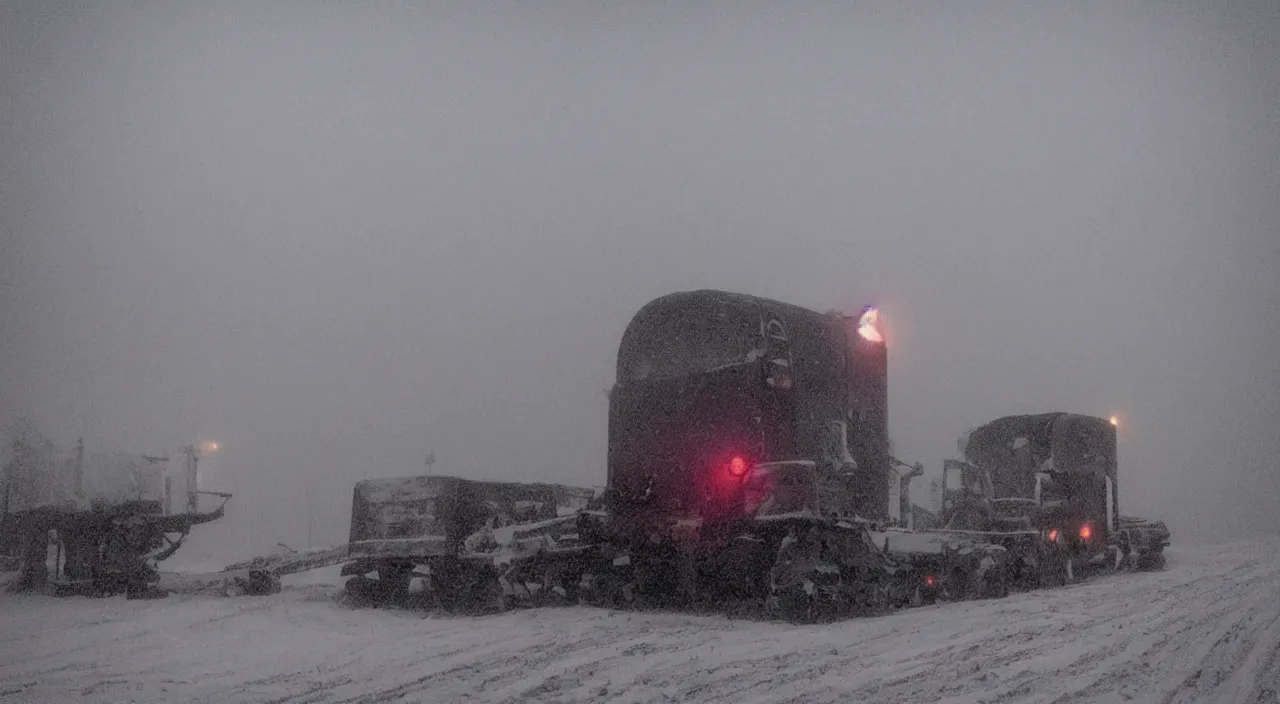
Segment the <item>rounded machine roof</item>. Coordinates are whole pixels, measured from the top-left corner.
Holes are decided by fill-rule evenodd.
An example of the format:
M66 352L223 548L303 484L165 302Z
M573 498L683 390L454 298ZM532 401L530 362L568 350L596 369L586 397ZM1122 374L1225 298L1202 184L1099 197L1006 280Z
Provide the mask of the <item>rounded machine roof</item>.
M1092 416L1063 412L1015 415L1001 417L971 431L964 448L966 460L978 466L999 467L1025 461L1016 459L1020 452L1036 466L1052 458L1055 464L1081 465L1075 469L1094 469L1114 474L1115 449L1113 427L1108 419ZM1056 467L1062 470L1073 468L1066 466Z

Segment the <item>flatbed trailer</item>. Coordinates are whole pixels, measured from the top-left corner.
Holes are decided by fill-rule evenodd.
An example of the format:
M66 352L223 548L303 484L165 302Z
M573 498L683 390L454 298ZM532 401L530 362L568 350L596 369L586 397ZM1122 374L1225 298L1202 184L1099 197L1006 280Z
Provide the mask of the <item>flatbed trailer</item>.
M568 557L577 547L577 528L591 514L582 512L595 496L592 490L561 485L479 481L439 475L373 479L355 485L347 563L340 574L350 577L345 588L356 601L377 603L407 600L414 579L422 580L426 599L441 605L482 609L499 607L521 595L522 589L511 578L530 565L546 561L553 554L556 562L571 562ZM558 587L575 591L573 580L567 576Z

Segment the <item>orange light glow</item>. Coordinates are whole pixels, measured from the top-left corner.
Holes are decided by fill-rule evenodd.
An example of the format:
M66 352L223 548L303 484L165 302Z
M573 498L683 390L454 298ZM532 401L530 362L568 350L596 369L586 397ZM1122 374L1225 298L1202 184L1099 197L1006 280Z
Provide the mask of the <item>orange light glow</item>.
M220 449L220 445L215 441L207 441L201 444L201 449L204 451L210 453L216 452Z
M858 326L858 332L860 336L869 341L879 343L884 342L884 338L879 329L879 322L878 309L873 307L866 310L859 319Z
M1056 542L1057 540L1058 532L1055 528L1055 530L1050 530L1048 535L1050 542Z
M728 469L731 474L736 477L742 477L747 471L747 463L745 459L739 456L735 456L730 461L728 465Z
M1110 424L1114 426L1119 426L1119 419L1117 415L1111 415L1109 419Z
M1092 532L1091 528L1087 523L1080 528L1079 534L1082 540L1088 540L1091 538Z

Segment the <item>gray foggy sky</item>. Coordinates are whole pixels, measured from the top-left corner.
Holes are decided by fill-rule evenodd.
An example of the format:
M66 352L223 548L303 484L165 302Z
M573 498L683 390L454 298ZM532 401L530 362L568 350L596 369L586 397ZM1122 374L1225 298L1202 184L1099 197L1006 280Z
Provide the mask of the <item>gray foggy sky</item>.
M353 481L416 472L433 447L439 472L479 477L603 484L607 399L618 338L632 313L649 299L673 290L710 287L760 294L823 310L881 304L891 342L891 431L898 455L937 470L963 430L1004 414L1056 410L1122 415L1121 502L1125 513L1161 514L1184 536L1223 526L1280 528L1276 458L1280 450L1280 231L1280 128L1276 5L1020 3L876 10L803 3L421 3L27 3L0 8L0 421L27 414L61 442L150 453L209 437L226 447L208 462L211 484L237 493L217 540L231 553L305 539L307 494L315 507L316 542L344 538Z

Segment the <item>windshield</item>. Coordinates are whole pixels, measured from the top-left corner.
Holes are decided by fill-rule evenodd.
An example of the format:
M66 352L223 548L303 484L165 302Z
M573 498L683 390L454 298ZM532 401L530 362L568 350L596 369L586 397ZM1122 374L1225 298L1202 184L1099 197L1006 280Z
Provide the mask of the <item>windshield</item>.
M623 383L684 376L751 361L760 339L758 314L753 307L716 300L686 300L673 302L641 313L628 328L619 352L618 380Z

